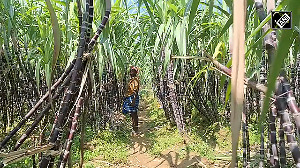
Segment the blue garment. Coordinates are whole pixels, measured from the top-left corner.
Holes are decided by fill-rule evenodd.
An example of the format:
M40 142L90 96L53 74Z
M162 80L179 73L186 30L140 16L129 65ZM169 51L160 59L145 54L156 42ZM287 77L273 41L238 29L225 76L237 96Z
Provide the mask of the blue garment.
M130 95L132 96L126 97L124 98L123 109L122 111L123 113L124 114L137 112L138 111L139 99L139 95L136 96L136 98L134 106L130 105L132 103L134 96L135 95Z

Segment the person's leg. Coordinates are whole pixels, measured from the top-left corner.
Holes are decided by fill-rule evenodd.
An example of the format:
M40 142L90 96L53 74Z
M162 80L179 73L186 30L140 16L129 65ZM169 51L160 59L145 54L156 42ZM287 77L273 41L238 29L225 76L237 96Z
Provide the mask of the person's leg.
M137 112L133 112L131 113L130 113L132 120L132 126L135 133L139 132L138 131L138 117Z

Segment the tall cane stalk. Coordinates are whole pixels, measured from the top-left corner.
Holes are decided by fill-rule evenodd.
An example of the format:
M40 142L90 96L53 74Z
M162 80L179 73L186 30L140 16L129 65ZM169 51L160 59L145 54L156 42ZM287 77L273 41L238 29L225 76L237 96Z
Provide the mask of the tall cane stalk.
M280 166L283 168L287 167L286 166L286 157L285 144L284 133L283 126L283 122L281 118L280 120L280 124L278 132L279 138L279 156Z
M298 133L300 133L300 114L299 109L297 105L296 100L293 94L293 90L292 92L291 87L289 83L285 77L281 77L281 80L283 84L283 92L286 93L287 101L288 106L293 115L293 119L294 118Z
M295 137L293 125L291 122L289 114L289 111L287 107L287 100L285 94L284 96L283 88L283 84L280 79L277 81L277 85L276 96L277 96L276 101L276 107L278 111L279 117L280 115L280 120L282 120L282 124L284 133L286 136L286 140L289 147L289 149L291 152L297 168L300 168L300 151Z
M82 72L82 59L83 53L85 49L85 45L86 41L85 42L86 30L86 22L84 19L81 29L80 41L76 60L73 72L71 79L70 85L67 91L63 101L57 117L57 121L54 127L53 133L49 141L49 143L54 143L57 145L52 149L58 149L58 146L62 137L62 128L64 124L65 119L70 109L70 106L74 100L73 100L77 83L78 83L78 77L81 81L81 77L78 75L81 70ZM40 167L40 168L44 168L48 167L49 162L54 158L50 156L44 156L41 162Z
M277 111L275 105L272 105L271 108L269 115L269 127L270 133L269 131L270 145L270 167L279 168L279 161L277 144L276 133L276 121Z
M73 138L76 131L78 120L80 113L84 98L82 97L81 96L76 106L76 109L74 114L72 123L70 131L68 137L65 149L63 153L60 157L60 161L57 167L60 168L65 168L69 155L72 143Z
M38 116L32 124L20 138L17 142L14 149L12 150L17 150L29 136L35 128L40 122L44 116L48 113L51 107L51 105L49 102L46 107L43 110ZM57 99L62 92L63 92L64 88L65 85L69 84L71 75L73 73L70 73L63 84L62 85L59 89L54 95L52 98L53 100Z
M15 135L19 130L26 122L37 110L42 104L44 102L48 99L49 95L49 91L44 95L42 97L35 105L24 117L18 124L6 137L1 143L0 145L0 149L2 149L11 138L11 137ZM51 92L57 89L68 75L71 71L74 66L75 59L72 62L66 70L56 82L51 88Z

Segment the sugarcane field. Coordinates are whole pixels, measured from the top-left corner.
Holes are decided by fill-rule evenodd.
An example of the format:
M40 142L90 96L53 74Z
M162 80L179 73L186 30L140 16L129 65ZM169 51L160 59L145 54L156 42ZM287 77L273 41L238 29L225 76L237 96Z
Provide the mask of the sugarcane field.
M295 0L0 0L0 168L197 168L300 168L300 0Z

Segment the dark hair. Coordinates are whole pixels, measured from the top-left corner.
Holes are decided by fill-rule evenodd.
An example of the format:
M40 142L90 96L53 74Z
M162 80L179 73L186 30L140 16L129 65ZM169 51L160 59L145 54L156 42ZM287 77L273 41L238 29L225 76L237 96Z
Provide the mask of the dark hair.
M137 74L138 72L138 68L134 66L131 66L130 68L130 72L132 70L136 72Z

